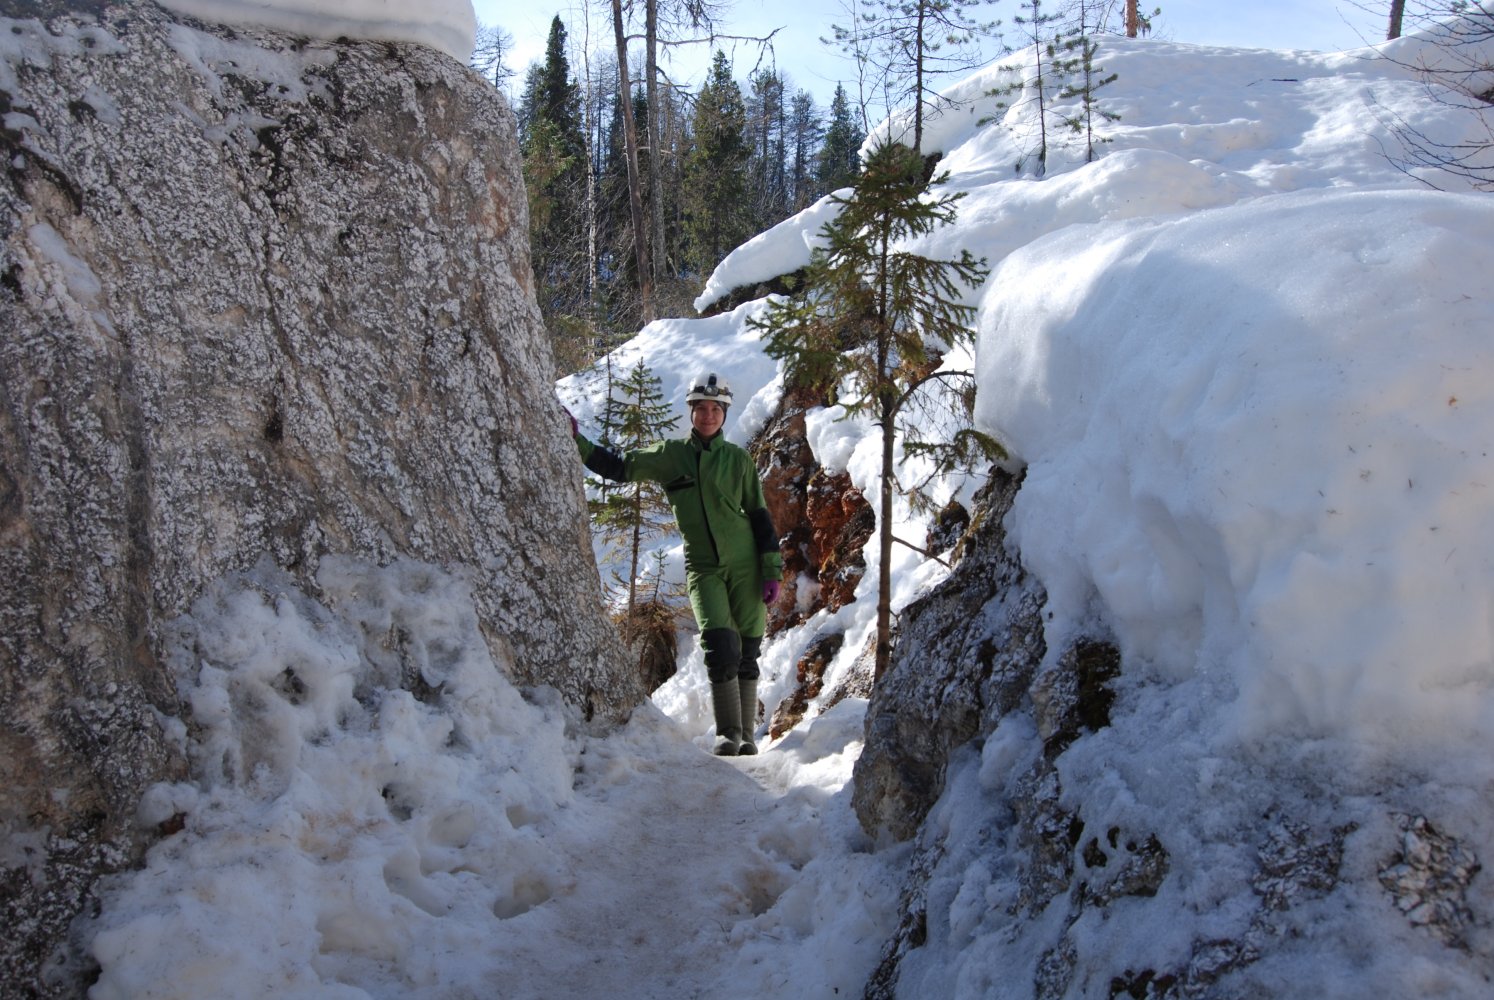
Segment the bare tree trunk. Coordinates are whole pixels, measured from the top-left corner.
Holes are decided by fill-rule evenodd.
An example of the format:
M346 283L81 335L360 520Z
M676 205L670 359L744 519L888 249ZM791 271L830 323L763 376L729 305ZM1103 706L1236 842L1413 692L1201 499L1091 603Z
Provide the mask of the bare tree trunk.
M874 683L880 682L890 663L891 640L890 613L891 578L894 455L894 420L885 399L879 408L884 412L885 421L882 428L882 471L880 485L879 541L880 563L879 569Z
M631 222L633 230L635 257L638 274L641 316L645 323L653 320L652 279L649 268L647 241L641 193L641 180L639 176L637 130L632 110L631 87L629 76L627 43L621 0L612 0L614 32L619 64L619 96L623 121Z
M652 168L649 177L649 211L651 230L651 263L654 270L652 280L657 283L666 265L665 254L662 170L662 114L657 61L657 0L647 0L645 29L646 43L646 95L649 112L647 126L649 160Z
M585 291L589 319L595 319L595 282L598 271L597 252L598 227L596 205L596 122L593 81L589 63L590 44L590 13L588 8L585 14L581 60L585 82L583 103L585 136L586 172L585 206L587 233L587 272ZM586 346L586 357L591 359L594 346L594 341Z
M917 30L915 38L916 51L915 64L915 107L914 140L913 149L922 156L921 144L923 127L924 57L925 50L924 35L924 25L927 9L926 3L920 2L917 11Z
M895 439L896 391L888 382L892 358L891 332L888 325L890 239L885 227L879 237L878 291L877 330L877 411L881 421L882 441L882 464L879 487L879 568L875 655L873 683L879 683L890 665L891 639L890 610L891 588L891 563L893 540L893 486L895 475Z
M627 625L627 632L624 643L631 645L636 636L637 582L642 534L643 483L635 483L633 499L635 516L634 518L629 578L628 600L625 618Z
M1138 0L1126 0L1125 11L1125 32L1127 38L1137 38L1139 31Z
M1046 129L1046 92L1043 72L1042 43L1035 28L1034 41L1036 73L1036 93L1038 109L1037 114L1040 140L1038 161L1038 176L1046 176L1046 158L1048 153Z
M1389 22L1387 36L1387 40L1395 39L1401 37L1404 12L1404 0L1391 0L1389 15Z

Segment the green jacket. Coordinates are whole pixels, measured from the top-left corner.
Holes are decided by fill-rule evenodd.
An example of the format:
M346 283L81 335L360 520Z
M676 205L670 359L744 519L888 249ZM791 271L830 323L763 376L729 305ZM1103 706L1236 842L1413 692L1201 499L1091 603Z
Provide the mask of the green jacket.
M763 579L782 579L782 560L775 531L765 505L761 484L753 460L743 448L724 440L720 433L706 442L693 430L689 439L667 440L619 455L577 434L575 440L586 468L616 482L654 481L663 485L684 542L687 569L701 570L730 565L743 566L759 559Z

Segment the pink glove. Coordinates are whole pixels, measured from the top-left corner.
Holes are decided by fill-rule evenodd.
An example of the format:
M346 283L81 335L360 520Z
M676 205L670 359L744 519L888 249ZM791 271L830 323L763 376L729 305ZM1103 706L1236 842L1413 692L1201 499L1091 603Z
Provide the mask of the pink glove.
M781 584L779 580L765 580L763 586L763 597L764 603L770 605L776 602L779 596Z

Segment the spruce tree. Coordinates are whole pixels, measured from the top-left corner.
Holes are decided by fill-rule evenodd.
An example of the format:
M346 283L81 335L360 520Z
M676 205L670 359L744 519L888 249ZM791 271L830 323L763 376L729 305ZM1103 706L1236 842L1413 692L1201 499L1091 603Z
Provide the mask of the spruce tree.
M844 87L838 84L830 107L830 120L825 132L824 143L818 155L817 176L821 192L825 193L850 186L854 183L860 168L859 151L866 138L854 116Z
M521 147L527 139L535 117L535 110L538 104L541 82L541 66L538 62L530 64L525 73L525 79L516 110L517 126Z
M1026 77L1026 65L1021 63L1002 67L1020 73L1016 81L1006 86L989 91L985 95L1002 98L995 107L1004 111L1008 106L1004 99L1017 94L1018 104L1036 105L1031 118L1036 128L1036 176L1045 176L1049 150L1048 125L1051 101L1062 87L1062 71L1054 67L1058 59L1057 33L1049 27L1060 18L1056 15L1042 13L1042 0L1020 0L1025 13L1013 19L1030 43L1032 58L1032 77ZM1013 166L1020 173L1028 164L1028 155L1024 152Z
M586 180L589 167L580 112L579 88L572 79L566 53L566 30L558 16L552 20L545 60L529 70L520 110L521 142L526 190L529 199L531 256L537 284L536 296L559 363L556 375L574 370L584 360L586 335L576 332L585 325L591 281L589 257L586 245Z
M701 277L709 274L727 253L750 237L746 202L748 189L747 170L749 151L745 137L746 115L741 90L733 79L725 54L717 50L707 80L697 97L693 133L694 142L687 159L683 182L685 229L690 244L688 255Z
M791 211L798 212L813 202L819 193L813 178L812 164L823 135L823 125L812 96L801 89L792 98L789 121L791 159L788 182Z
M646 482L601 485L598 481L598 498L588 502L594 528L611 542L626 546L630 556L625 615L625 641L631 641L631 625L637 605L637 585L643 543L670 531L673 521L668 501L659 485ZM641 358L625 377L611 386L602 417L604 445L623 451L651 444L670 432L677 422L672 406L664 397L659 380Z
M563 138L566 155L580 156L584 149L581 124L579 89L572 77L566 52L567 36L564 24L557 14L552 20L544 60L539 66L534 112L536 117L553 123Z
M923 390L955 377L969 381L971 374L940 371L940 357L952 347L973 345L973 307L962 303L961 287L976 288L990 272L966 250L954 259L935 259L909 251L906 244L954 221L959 194L931 194L931 181L925 178L923 157L907 146L882 143L871 153L850 197L834 197L841 213L820 231L826 245L813 253L802 296L776 300L761 318L749 322L767 339L766 353L784 362L790 381L835 393L849 416L868 412L882 430L879 520L880 570L877 617L876 677L880 679L888 664L891 640L890 603L893 500L897 486L895 448L899 417Z
M786 140L785 88L783 78L773 68L764 68L752 76L747 104L751 217L748 228L753 232L766 230L787 216L789 200L785 172Z
M1041 0L1022 0L1022 6L1030 13L1014 17L1014 21L1027 35L1033 46L1034 60L1034 79L1023 84L1024 92L1031 90L1031 100L1037 104L1035 117L1038 129L1037 176L1045 176L1049 149L1047 125L1049 95L1055 91L1055 81L1051 74L1045 76L1045 54L1051 62L1054 51L1046 29L1059 18L1055 15L1042 13Z
M1087 163L1096 159L1095 144L1112 141L1107 137L1095 138L1095 117L1107 122L1119 121L1120 115L1099 106L1097 94L1102 88L1114 82L1119 76L1113 72L1106 77L1102 68L1096 65L1094 58L1100 44L1092 38L1088 6L1082 3L1078 9L1077 30L1057 43L1061 50L1060 68L1068 77L1058 96L1062 100L1079 99L1079 110L1064 117L1064 121L1072 131L1084 136Z

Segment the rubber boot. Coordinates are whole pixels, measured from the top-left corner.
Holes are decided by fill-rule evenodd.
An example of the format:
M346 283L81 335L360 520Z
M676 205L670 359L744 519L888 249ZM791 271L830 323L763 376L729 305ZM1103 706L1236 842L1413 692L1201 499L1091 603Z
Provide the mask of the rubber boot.
M736 679L711 684L711 692L717 735L713 752L719 756L737 756L742 734L738 683Z
M741 755L755 755L757 751L754 740L758 702L757 695L758 679L738 678L741 719L741 740L737 753Z

